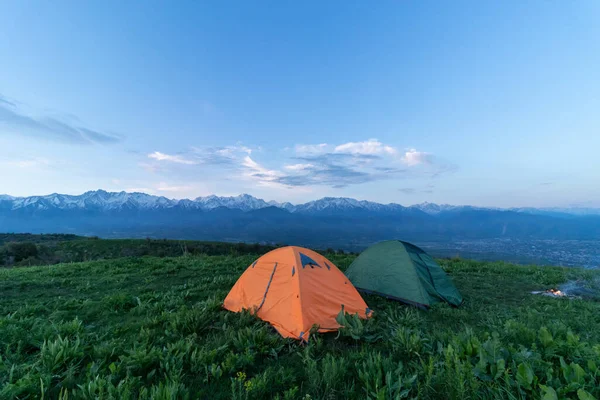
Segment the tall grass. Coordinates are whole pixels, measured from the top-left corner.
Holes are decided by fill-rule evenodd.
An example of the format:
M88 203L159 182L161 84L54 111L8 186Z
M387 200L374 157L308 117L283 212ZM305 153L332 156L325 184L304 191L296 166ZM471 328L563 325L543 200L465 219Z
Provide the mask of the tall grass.
M444 265L467 301L458 309L441 304L426 312L373 296L364 297L375 313L373 319L359 324L349 315L343 315L348 328L338 334L313 335L306 346L280 337L269 325L247 313L229 313L220 304L239 275L257 255L242 255L129 258L0 271L0 399L268 399L441 399L526 399L600 399L600 303L594 301L558 299L530 295L531 290L547 288L569 279L596 280L597 273L577 269L521 267L500 263L480 263L460 260L444 261ZM332 261L344 269L352 260L352 256L331 254Z

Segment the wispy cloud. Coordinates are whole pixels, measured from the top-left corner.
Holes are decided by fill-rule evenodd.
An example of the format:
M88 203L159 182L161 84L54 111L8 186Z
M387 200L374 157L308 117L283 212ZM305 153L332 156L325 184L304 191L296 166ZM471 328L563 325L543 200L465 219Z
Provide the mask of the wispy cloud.
M145 162L139 162L138 165L140 167L146 171L152 173L154 173L158 171L159 170L159 166L157 163Z
M232 145L234 146L212 147L190 147L188 150L174 154L158 151L147 154L147 157L150 161L138 163L141 167L150 172L154 172L172 169L167 166L171 165L174 169L177 164L181 167L186 166L197 166L212 167L229 170L239 168L243 162L243 157L252 153L252 149L242 145Z
M399 191L405 194L410 195L414 194L416 191L416 189L414 188L400 188Z
M46 115L34 116L28 114L18 107L16 102L10 101L0 95L0 134L8 134L33 136L70 143L83 144L105 144L118 142L123 139L119 136L90 129L68 121L66 120L74 118L65 118L63 119L53 116Z
M433 178L439 177L444 174L455 172L458 168L457 165L434 155L428 152L419 151L413 148L410 148L405 151L401 157L401 162L408 167L412 169L420 169L425 174Z
M0 104L4 103L4 105L7 105L11 107L16 107L16 104L13 102L8 100L7 98L0 94Z
M238 145L219 147L210 147L206 148L192 147L192 155L199 163L207 165L232 166L239 163L239 162L245 155L249 155L252 153L252 149L239 143Z
M289 170L296 171L308 170L314 167L314 165L312 164L307 164L309 163L305 164L299 164L285 165L284 168Z
M159 152L160 151L156 151L147 155L149 159L150 158L159 161L163 161L175 163L179 164L192 165L198 164L194 160L189 160L179 155L171 155Z
M8 160L3 162L5 165L16 168L23 169L30 169L46 167L53 165L51 161L45 158L39 157L32 157L34 158L29 158L17 160Z
M431 154L426 152L418 151L414 149L408 149L404 154L401 159L403 163L404 163L410 167L424 164L428 165L432 163L433 159Z
M283 186L281 180L284 175L278 171L269 169L261 165L255 161L248 155L244 157L242 164L244 168L243 176L247 178L256 181L260 186L275 187Z
M389 145L385 145L376 139L371 139L361 142L350 142L336 146L334 150L335 153L341 153L357 155L368 155L391 154L396 154L397 150Z
M336 153L324 153L326 154L299 156L295 159L303 163L288 165L288 173L279 178L279 182L291 186L303 186L322 185L337 188L345 187L350 185L364 183L374 180L385 179L386 173L373 169L371 164L380 160L380 157L369 154L359 154L355 155Z
M187 152L172 154L156 151L148 156L156 162L143 167L150 170L160 169L156 164L166 165L185 165L191 168L210 167L216 172L210 175L222 180L236 180L252 182L260 186L276 188L304 188L311 191L311 187L324 186L339 188L383 180L394 180L419 177L430 177L449 169L430 153L410 149L400 153L395 147L383 143L375 138L360 142L351 142L334 145L324 143L312 145L301 144L294 146L294 156L284 152L277 155L269 154L269 161L260 159L263 153L254 148L240 144L222 147L193 147Z
M293 186L302 186L323 185L330 186L334 188L341 188L350 185L364 183L375 180L384 178L384 176L375 174L365 171L361 171L348 166L337 164L326 164L311 167L305 169L303 174L292 174L281 176L276 180L284 185Z
M412 195L420 193L429 194L433 193L433 191L434 185L429 184L423 188L408 187L404 188L399 188L398 190L403 193L407 195Z
M336 145L321 144L313 145L295 145L297 163L292 163L284 165L285 174L279 177L278 181L286 185L295 187L300 186L322 185L338 188L380 180L390 180L422 176L427 177L436 176L450 170L455 167L447 163L443 162L429 153L410 148L403 152L392 146L373 138L365 141L349 142Z
M297 154L319 154L327 152L328 144L324 143L320 143L322 144L308 145L302 144L298 144L295 146L295 150Z

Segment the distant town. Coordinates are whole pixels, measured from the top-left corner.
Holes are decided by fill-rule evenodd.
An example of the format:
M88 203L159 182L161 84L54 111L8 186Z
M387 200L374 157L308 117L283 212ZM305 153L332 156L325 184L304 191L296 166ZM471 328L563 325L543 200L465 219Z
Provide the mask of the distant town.
M427 249L433 254L440 257L453 257L470 258L485 261L503 261L524 264L553 265L560 266L592 268L600 268L600 240L542 240L520 239L478 239L476 240L460 240L448 242L431 242L421 243L422 247Z

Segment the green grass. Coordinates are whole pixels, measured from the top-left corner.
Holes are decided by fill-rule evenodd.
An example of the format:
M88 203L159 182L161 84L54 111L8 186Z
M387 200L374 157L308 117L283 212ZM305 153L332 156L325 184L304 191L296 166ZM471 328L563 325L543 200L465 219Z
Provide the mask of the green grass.
M166 257L172 257L186 255L224 255L262 254L274 249L277 246L256 244L182 240L152 239L100 239L96 237L83 237L71 235L62 235L0 234L0 267L47 265L66 263L112 259L126 257L141 257L145 256Z
M599 274L579 269L516 266L502 263L483 263L460 260L441 261L466 300L460 309L439 305L425 312L374 296L364 297L376 316L359 327L345 329L337 339L336 334L314 335L307 346L280 337L269 325L248 314L229 313L220 304L243 270L257 257L253 254L237 256L133 257L40 267L0 269L0 399L45 398L80 399L197 399L297 399L498 398L600 398L600 303L594 301L559 299L530 295L532 290L549 288L573 278L593 282ZM329 255L342 270L350 264L353 255Z

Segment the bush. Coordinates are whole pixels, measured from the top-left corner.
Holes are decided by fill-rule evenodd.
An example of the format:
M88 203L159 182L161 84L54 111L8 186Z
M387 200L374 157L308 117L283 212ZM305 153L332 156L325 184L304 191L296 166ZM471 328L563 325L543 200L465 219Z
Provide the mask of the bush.
M33 259L37 258L38 254L38 248L34 243L30 242L15 242L7 244L7 256L14 256L14 261L18 263L19 262L25 259L31 258Z

